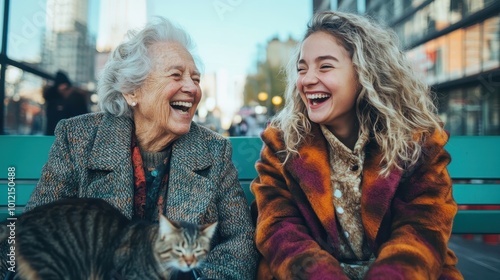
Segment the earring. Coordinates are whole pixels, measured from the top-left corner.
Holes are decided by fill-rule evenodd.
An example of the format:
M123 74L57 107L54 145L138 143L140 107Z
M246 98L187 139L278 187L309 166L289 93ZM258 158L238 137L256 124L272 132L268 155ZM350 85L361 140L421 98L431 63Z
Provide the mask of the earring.
M135 101L131 103L131 106L134 107L137 105L137 101L136 103Z

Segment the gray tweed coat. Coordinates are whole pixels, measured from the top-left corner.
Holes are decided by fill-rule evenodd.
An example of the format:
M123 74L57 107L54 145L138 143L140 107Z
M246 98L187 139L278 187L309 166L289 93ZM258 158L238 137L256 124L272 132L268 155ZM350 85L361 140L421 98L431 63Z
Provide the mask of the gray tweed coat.
M171 164L165 214L169 218L175 220L184 220L201 224L218 221L218 228L214 240L214 246L202 271L205 277L220 279L253 279L256 267L257 255L254 245L254 228L251 221L248 204L237 178L237 172L231 160L232 150L230 142L222 136L192 122L190 132L175 141L172 147ZM131 135L133 128L131 119L103 113L92 113L61 121L56 128L55 141L50 151L48 160L43 168L41 178L26 207L28 209L65 197L94 197L103 198L118 208L128 217L132 217L134 187L131 154Z

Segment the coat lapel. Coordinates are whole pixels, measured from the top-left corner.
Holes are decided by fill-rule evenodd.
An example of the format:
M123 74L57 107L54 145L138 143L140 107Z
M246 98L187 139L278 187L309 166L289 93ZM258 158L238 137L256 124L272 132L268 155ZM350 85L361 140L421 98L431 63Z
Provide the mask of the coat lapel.
M329 236L334 242L338 236L334 213L333 202L333 194L331 186L330 173L327 144L317 125L312 125L312 136L308 138L308 144L303 146L299 150L300 157L295 157L287 163L287 167L294 178L298 183L312 209ZM293 193L294 196L301 197L301 193ZM315 219L312 217L304 217L307 219ZM299 205L300 208L305 205ZM308 211L302 211L304 214Z
M212 165L214 161L208 147L209 139L200 139L203 137L197 124L192 122L190 132L175 141L172 147L172 155L170 165L170 171L169 184L167 196L167 208L166 213L168 218L177 219L191 217L195 220L198 218L191 216L200 214L205 212L202 210L208 207L202 204L207 203L210 199L199 200L200 196L209 196L213 195L214 186L212 182L204 176L204 170L208 170Z
M100 197L106 200L123 211L126 216L131 218L133 213L132 204L131 202L134 194L133 181L133 172L131 160L131 134L133 129L132 120L125 117L115 117L105 113L100 122L96 124L97 129L95 139L91 147L87 169L87 187L84 194L79 195L86 196Z
M133 129L132 122L130 119L123 117L116 117L106 114L98 125L95 138L91 152L90 160L88 165L90 169L99 170L105 170L109 171L114 170L121 165L123 165L125 159L131 160L130 148L131 146L131 134Z
M379 176L381 155L374 142L370 142L367 147L365 160L363 170L363 177L361 185L362 189L361 205L362 217L362 222L371 248L375 249L375 241L379 234L379 230L385 216L389 214L391 202L394 196L402 176L402 171L398 170L394 170L390 172L389 176L385 177Z
M287 165L287 167L294 178L299 184L300 188L306 196L308 202L324 228L333 240L334 244L337 244L338 232L335 219L333 201L333 193L331 188L330 171L327 144L320 130L319 126L313 124L311 133L312 137L308 138L309 144L305 145L299 149L300 157L294 157ZM367 146L361 186L362 190L361 207L363 225L370 244L374 249L375 241L384 217L390 209L390 205L396 191L401 178L402 172L397 170L391 172L388 177L379 177L381 155L376 148L375 143L371 142Z

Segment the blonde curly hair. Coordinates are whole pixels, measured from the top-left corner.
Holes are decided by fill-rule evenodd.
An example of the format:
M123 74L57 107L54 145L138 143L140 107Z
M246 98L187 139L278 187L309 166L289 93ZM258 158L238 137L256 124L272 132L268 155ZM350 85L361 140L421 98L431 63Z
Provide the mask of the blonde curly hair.
M376 141L383 155L381 164L383 167L379 175L387 176L392 168L401 169L413 166L417 161L421 152L421 145L426 135L442 128L442 124L437 114L437 111L430 88L415 75L409 62L399 47L399 40L394 32L369 18L364 16L348 13L328 11L315 14L309 24L304 40L313 33L321 31L333 35L345 48L351 57L360 87L360 92L356 102L357 115L360 128L359 134L369 135L372 142ZM305 105L301 99L295 84L297 77L297 64L300 54L300 45L289 62L287 69L288 86L285 95L285 107L271 120L271 126L282 130L286 148L287 160L293 156L299 156L297 150L311 131L311 125Z

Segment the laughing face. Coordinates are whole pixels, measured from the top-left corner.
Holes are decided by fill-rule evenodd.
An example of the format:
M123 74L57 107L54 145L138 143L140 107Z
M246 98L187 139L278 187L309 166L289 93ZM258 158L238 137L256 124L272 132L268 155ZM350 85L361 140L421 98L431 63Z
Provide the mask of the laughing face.
M175 139L189 132L190 126L198 104L201 98L200 79L200 74L191 55L182 45L172 42L160 42L152 45L149 50L152 64L152 68L150 73L142 86L131 94L123 94L129 104L136 101L137 105L133 107L134 121L137 128L142 131L149 130L154 134L159 134L167 135L171 138Z
M355 124L356 118L355 102L358 94L357 90L358 86L355 70L352 61L348 52L343 46L339 44L335 37L325 32L320 31L312 34L304 40L301 49L298 65L298 75L296 83L298 89L302 100L306 106L309 118L313 122L326 125L334 134L339 131L344 131Z

